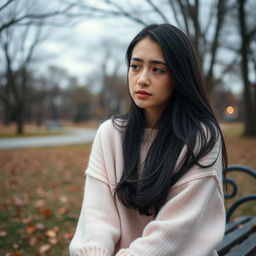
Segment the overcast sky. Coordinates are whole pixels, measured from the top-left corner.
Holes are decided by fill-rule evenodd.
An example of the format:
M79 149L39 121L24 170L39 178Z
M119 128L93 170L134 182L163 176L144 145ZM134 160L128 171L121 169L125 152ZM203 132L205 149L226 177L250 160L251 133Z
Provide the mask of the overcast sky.
M55 65L66 69L68 73L79 78L79 82L82 83L86 82L87 75L95 69L97 64L90 56L98 56L100 58L97 47L104 38L111 38L113 41L113 49L119 42L124 45L123 49L117 49L123 57L123 66L126 67L124 56L125 58L125 53L126 47L132 39L139 31L142 27L131 22L120 20L107 19L103 20L95 19L90 19L71 27L65 27L49 28L49 39L40 47L47 57L48 56L47 60L42 61L41 70L45 71L49 65ZM97 60L97 57L93 58Z

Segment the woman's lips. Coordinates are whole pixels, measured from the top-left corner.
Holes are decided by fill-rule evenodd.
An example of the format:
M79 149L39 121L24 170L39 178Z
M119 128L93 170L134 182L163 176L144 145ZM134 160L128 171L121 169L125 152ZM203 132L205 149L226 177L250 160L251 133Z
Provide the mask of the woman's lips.
M136 94L138 98L143 99L145 99L149 97L150 96L152 95L146 91L142 90L139 90L134 93Z

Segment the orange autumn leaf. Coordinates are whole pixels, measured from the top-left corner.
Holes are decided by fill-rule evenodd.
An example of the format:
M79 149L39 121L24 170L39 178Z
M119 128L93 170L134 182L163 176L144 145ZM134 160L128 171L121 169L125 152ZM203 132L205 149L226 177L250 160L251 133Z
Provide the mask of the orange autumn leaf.
M64 238L67 240L69 240L73 238L73 233L67 232L69 233L65 233L64 236Z
M27 225L26 228L26 233L30 234L34 232L35 230L35 226L33 225Z
M16 251L10 255L14 256L22 256L22 253L19 251Z
M48 217L52 215L52 214L51 210L50 210L46 208L47 209L43 209L42 211L42 214L46 217Z
M67 212L67 208L62 207L58 209L57 212L59 215L65 214Z

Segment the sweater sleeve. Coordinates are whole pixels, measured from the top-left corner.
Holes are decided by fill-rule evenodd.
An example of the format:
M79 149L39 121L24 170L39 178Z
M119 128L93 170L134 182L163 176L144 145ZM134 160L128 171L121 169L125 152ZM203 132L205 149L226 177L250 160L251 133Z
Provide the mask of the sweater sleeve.
M214 249L222 239L224 235L225 223L225 211L223 203L223 198L215 176L206 176L187 182L175 187L171 193L170 198L157 215L156 219L150 222L144 229L142 236L133 241L128 248L119 251L115 256L153 256L157 255L166 256L185 256L189 255L206 256L212 255Z
M95 137L89 159L88 166L86 170L86 180L84 192L84 197L79 219L75 233L69 247L70 255L73 256L112 256L114 253L115 246L120 237L120 221L115 202L112 194L106 169L106 157L108 157L109 152L104 150L103 143L104 145L104 137L108 122L99 127Z
M113 256L115 245L119 239L120 235L120 228L119 217L108 185L90 176L87 176L82 207L76 231L69 247L70 253L71 256Z

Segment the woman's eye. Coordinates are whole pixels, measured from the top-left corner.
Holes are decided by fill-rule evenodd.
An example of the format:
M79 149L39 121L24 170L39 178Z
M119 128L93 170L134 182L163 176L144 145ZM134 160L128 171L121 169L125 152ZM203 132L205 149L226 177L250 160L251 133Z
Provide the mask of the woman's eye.
M164 70L163 70L159 68L153 68L153 71L159 73L164 73Z
M138 70L139 68L139 66L135 64L131 64L130 67L132 70Z

